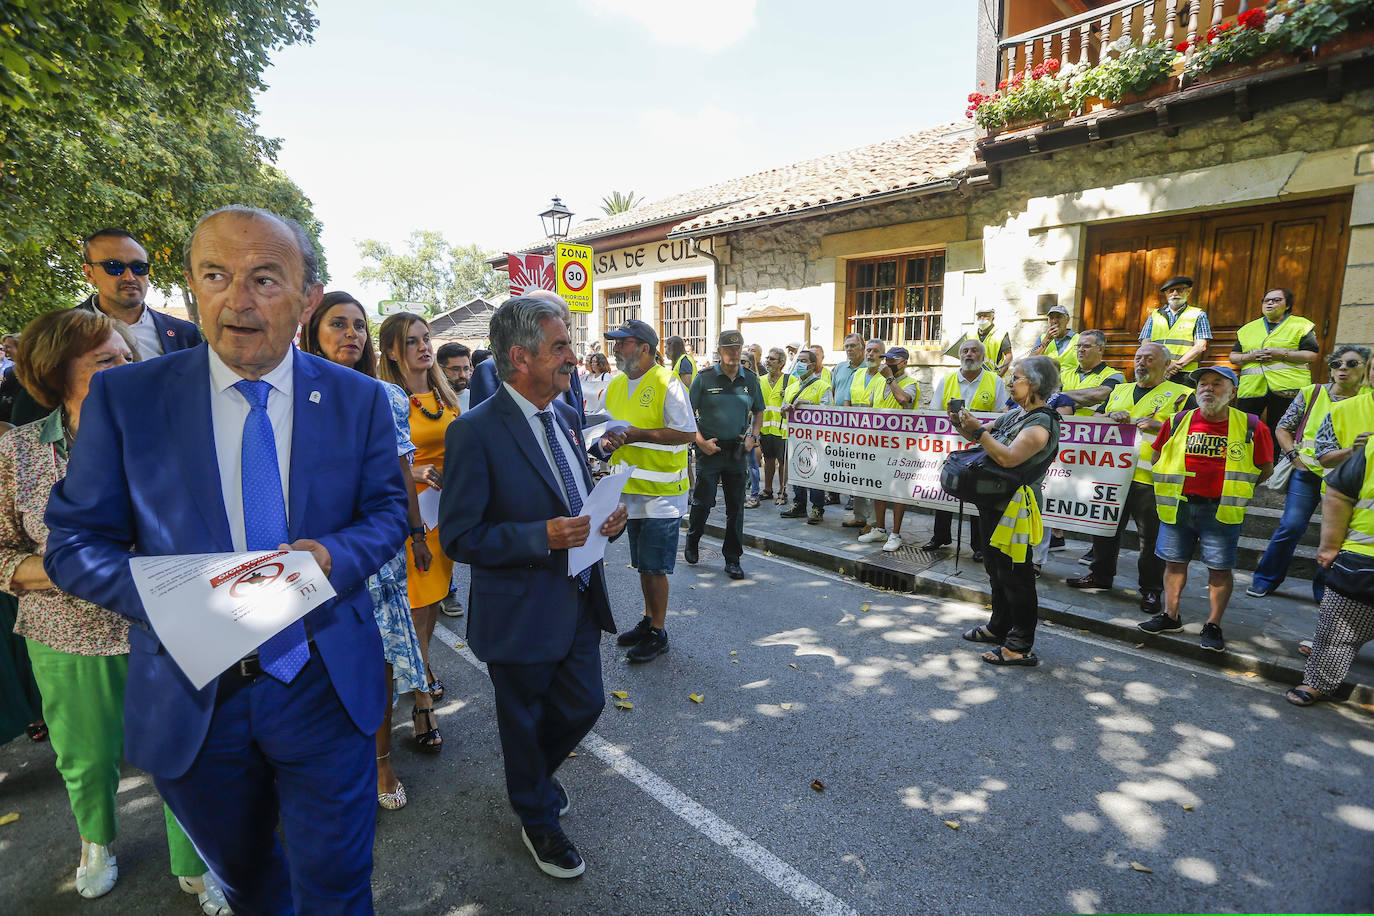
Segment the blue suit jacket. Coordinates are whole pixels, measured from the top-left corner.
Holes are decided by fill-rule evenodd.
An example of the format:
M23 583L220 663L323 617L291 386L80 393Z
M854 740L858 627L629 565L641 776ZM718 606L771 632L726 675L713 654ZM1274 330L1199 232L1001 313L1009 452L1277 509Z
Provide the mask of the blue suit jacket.
M151 315L153 323L163 344L164 354L179 350L188 349L198 346L202 341L201 334L195 323L161 313L145 306ZM93 312L97 310L95 293L75 307Z
M475 654L485 662L522 664L562 660L571 648L578 618L578 593L575 581L568 576L567 550L549 550L545 521L570 514L562 492L528 422L508 392L504 388L448 425L445 440L445 477L438 510L441 545L448 556L471 567L467 639ZM615 632L602 562L594 565L586 599L602 630ZM556 399L551 405L581 450L586 451L577 417L568 405ZM590 493L592 483L582 454L568 455Z
M178 777L191 765L205 739L215 701L217 681L196 692L150 628L129 570L129 556L229 552L233 550L220 484L211 419L207 345L96 374L82 408L80 429L65 479L54 486L44 518L50 530L44 567L57 587L132 619L131 650L125 701L126 758L135 765L162 777ZM331 583L339 595L304 618L340 700L361 733L374 734L383 713L383 656L366 578L397 554L407 535L405 488L396 459L394 423L384 390L375 380L298 351L294 355L294 393L288 517L289 540L313 537L329 550L332 560Z
M477 366L469 383L469 409L475 407L495 394L502 386L497 374L494 359L487 359ZM578 430L585 428L586 424L584 395L579 374L574 371L570 376L570 390L557 398L575 409L578 416Z

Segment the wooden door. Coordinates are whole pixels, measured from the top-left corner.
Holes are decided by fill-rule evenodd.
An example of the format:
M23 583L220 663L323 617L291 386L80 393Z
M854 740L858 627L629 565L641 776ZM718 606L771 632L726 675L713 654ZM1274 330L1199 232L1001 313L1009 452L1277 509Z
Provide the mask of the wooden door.
M1236 329L1259 316L1259 301L1268 289L1283 287L1295 292L1296 313L1314 321L1323 356L1333 347L1346 247L1350 196L1340 198L1221 211L1187 217L1143 220L1091 229L1088 234L1081 328L1100 328L1108 337L1107 360L1116 366L1129 366L1145 316L1164 301L1157 287L1175 274L1190 275L1197 281L1189 301L1207 309L1214 339L1203 362L1223 362L1236 340Z

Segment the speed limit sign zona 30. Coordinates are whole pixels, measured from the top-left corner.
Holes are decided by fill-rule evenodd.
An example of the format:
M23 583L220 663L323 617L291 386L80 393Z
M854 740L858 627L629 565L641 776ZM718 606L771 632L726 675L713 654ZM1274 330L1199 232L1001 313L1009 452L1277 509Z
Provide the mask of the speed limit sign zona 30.
M558 243L556 247L556 267L555 274L558 294L564 298L572 312L592 312L591 282L592 276L592 248L585 246L563 243Z

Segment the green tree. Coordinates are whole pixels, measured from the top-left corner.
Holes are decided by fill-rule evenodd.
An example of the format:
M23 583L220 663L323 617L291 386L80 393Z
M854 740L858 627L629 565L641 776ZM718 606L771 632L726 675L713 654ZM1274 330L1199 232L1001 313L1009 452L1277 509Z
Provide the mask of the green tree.
M601 204L603 212L609 217L629 210L643 203L642 199L637 199L634 191L624 195L618 191L614 191L609 195L603 198Z
M169 293L181 286L181 248L196 218L208 209L234 202L267 207L297 218L316 239L320 228L305 194L273 165L278 143L258 135L252 94L264 88L262 74L274 49L309 39L315 23L309 0L5 0L0 7L0 202L0 326L16 326L46 309L68 305L83 294L78 237L105 225L124 225L143 237L153 265L153 285Z
M358 280L388 286L392 299L429 303L429 315L455 308L477 297L490 298L505 291L509 285L506 276L487 265L486 260L490 255L477 245L451 246L440 231L416 229L407 239L405 252L395 252L389 244L373 239L366 239L356 244L364 266L357 271Z

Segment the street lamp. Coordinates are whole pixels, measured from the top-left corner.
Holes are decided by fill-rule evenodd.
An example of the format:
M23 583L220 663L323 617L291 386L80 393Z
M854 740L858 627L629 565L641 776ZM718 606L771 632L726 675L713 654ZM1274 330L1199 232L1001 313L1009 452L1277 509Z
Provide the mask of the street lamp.
M544 230L547 237L556 241L566 238L573 212L566 207L556 195L552 200L550 208L540 214Z

